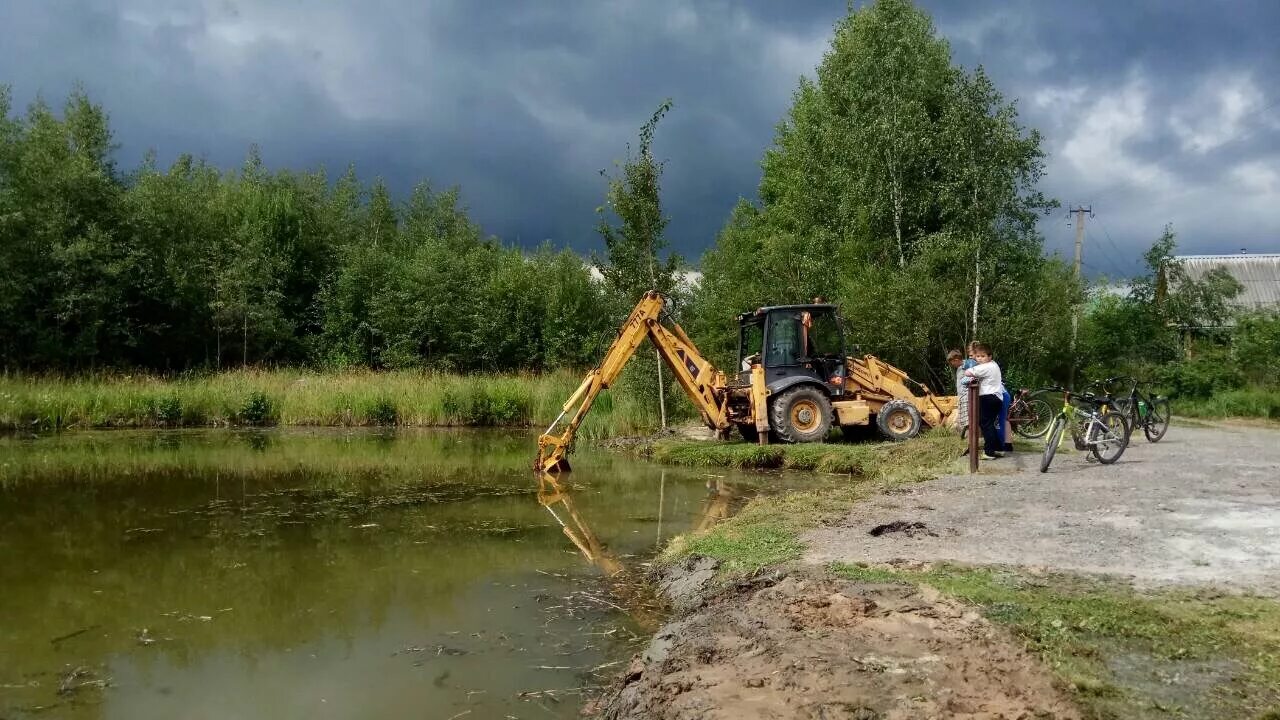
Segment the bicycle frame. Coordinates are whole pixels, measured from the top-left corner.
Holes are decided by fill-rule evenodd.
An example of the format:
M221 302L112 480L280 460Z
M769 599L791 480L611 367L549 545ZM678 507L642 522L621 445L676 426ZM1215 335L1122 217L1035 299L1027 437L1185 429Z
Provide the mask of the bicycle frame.
M1133 376L1118 376L1101 382L1105 384L1111 384L1123 381L1128 387L1128 392L1124 399L1125 404L1123 411L1129 420L1132 429L1145 428L1151 424L1157 405L1157 395L1144 393L1139 389L1143 383ZM1142 414L1141 409L1144 404L1148 411Z
M1078 450L1084 450L1104 442L1124 442L1124 438L1115 437L1101 418L1110 412L1110 403L1099 403L1096 410L1084 410L1072 404L1072 394L1068 391L1064 396L1064 403L1058 417L1065 420ZM1100 429L1104 434L1104 438L1095 440L1095 432ZM1059 440L1059 445L1066 438L1062 436Z

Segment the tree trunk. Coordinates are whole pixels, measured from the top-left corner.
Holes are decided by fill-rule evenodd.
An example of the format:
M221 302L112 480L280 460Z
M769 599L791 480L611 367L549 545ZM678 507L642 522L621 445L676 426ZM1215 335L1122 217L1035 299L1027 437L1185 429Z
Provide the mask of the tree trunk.
M899 257L899 267L905 267L905 252L903 243L902 226L903 203L900 180L895 160L890 152L888 153L887 164L889 169L891 202L893 207L893 219L895 235Z
M981 248L980 239L975 238L975 269L972 312L971 327L971 339L976 339L978 334L979 303L981 291L980 274L980 254Z

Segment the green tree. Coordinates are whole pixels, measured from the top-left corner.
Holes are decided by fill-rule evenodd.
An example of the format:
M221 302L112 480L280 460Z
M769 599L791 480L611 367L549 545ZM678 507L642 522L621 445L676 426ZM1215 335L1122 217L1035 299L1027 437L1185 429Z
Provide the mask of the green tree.
M23 119L11 119L8 89L0 93L0 107L6 119L0 127L0 198L1 261L8 277L0 288L0 313L7 317L7 361L30 365L79 368L112 362L129 339L129 324L115 311L122 303L121 290L129 272L127 251L121 238L122 194L111 156L113 146L106 113L78 89L65 102L61 119L43 101L34 102Z
M660 104L650 119L641 128L637 155L627 157L618 176L609 178L605 205L597 210L600 217L597 228L606 248L605 258L597 263L611 292L617 296L624 307L632 306L648 290L655 289L668 294L675 288L679 259L675 254L660 257L667 244L665 233L669 220L661 211L660 182L664 163L654 158L652 147L657 125L673 105L668 99ZM616 219L616 228L610 216Z
M337 256L336 267L325 281L318 298L322 320L319 336L313 356L323 364L341 367L356 365L379 368L383 363L381 355L385 345L385 335L375 316L374 308L376 295L387 283L395 267L395 260L402 251L398 225L399 217L386 185L378 179L368 193L367 203L361 203L362 192L351 169L337 185L327 204L325 215L332 234L332 245Z
M1043 258L1036 223L1039 213L1055 205L1034 189L1044 169L1040 135L1020 126L1015 107L1001 96L980 68L970 73L952 64L948 45L936 35L931 20L908 0L878 0L841 20L813 80L802 79L771 148L764 154L758 204L740 202L701 265L705 276L695 296L693 324L712 352L727 354L736 343L732 316L758 305L808 301L818 294L836 300L850 323L853 342L925 378L933 374L941 386L944 374L936 372L944 350L981 334L996 344L998 356L1025 375L1043 374L1054 351L1045 343L1062 336L1064 311L1080 291L1064 274L1061 263ZM1031 313L1026 308L1048 306L1048 312Z
M667 98L640 129L638 152L633 156L629 150L618 175L609 178L605 205L598 209L599 221L597 228L606 248L605 259L595 258L595 264L600 268L611 302L615 324L621 321L645 292L655 289L673 300L678 292L677 276L680 260L675 254L660 255L667 246L665 232L669 219L662 213L660 184L664 163L654 157L652 147L657 125L673 105ZM645 407L658 407L660 421L665 426L667 400L672 394L671 386L664 375L655 349L655 353L639 352L631 361L618 382L621 392L641 399Z

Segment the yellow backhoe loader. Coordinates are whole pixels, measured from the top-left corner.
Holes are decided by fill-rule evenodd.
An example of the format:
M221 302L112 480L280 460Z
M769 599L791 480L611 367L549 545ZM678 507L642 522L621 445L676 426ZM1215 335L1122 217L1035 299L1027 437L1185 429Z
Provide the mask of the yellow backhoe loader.
M871 355L847 357L843 324L833 304L818 304L763 307L739 316L739 371L730 376L714 367L700 352L678 324L665 319L666 298L650 291L635 306L597 368L593 369L563 406L562 412L540 438L535 470L557 473L570 470L567 456L579 426L600 392L611 386L641 343L648 338L699 411L705 424L725 440L735 427L746 441L767 444L771 438L786 443L824 442L834 426L846 431L875 424L886 438L900 441L916 436L922 428L943 425L956 407L956 397L936 395L895 367Z

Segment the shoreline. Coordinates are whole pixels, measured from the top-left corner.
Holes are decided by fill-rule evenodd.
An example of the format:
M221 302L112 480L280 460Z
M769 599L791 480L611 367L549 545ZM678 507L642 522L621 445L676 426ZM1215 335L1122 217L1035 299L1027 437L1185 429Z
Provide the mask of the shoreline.
M959 474L958 438L930 434L908 443L828 447L822 452L791 446L760 456L753 446L664 439L625 446L623 452L684 466L817 469L820 457L857 457L859 474L844 473L822 488L753 499L739 514L700 534L673 537L647 576L671 610L666 623L607 689L583 710L604 719L745 717L902 718L948 717L1143 718L1190 717L1276 720L1280 699L1280 603L1274 598L1204 586L1142 588L1123 578L1033 567L911 561L858 564L805 562L807 532L821 526L838 533L851 506L876 495L892 505L908 484ZM1013 468L992 463L983 474L1009 475Z

